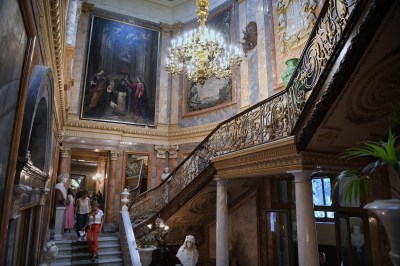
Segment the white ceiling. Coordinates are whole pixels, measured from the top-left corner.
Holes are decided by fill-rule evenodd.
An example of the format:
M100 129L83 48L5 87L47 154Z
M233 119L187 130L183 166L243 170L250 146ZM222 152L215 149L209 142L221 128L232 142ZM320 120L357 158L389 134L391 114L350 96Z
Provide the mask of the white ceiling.
M110 11L127 15L137 18L157 23L164 22L162 23L173 24L179 22L186 22L196 17L196 0L87 0L97 8L108 10ZM209 10L212 10L217 7L230 0L210 0Z
M150 1L158 4L161 5L168 7L174 7L185 2L188 2L192 0L148 0Z

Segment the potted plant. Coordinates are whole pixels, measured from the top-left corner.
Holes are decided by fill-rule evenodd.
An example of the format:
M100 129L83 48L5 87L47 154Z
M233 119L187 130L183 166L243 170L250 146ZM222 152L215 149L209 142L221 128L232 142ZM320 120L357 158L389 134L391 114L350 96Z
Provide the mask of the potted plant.
M151 228L151 224L146 226L142 227L142 236L138 239L137 244L138 245L137 249L139 253L141 264L144 266L146 266L150 264L152 260L152 254L153 252L156 248L155 244L156 242L154 235L150 233Z
M343 153L342 158L350 159L359 158L368 158L373 160L360 170L344 170L337 176L337 180L334 185L335 190L340 189L343 194L338 194L347 202L354 202L358 201L362 204L366 203L368 196L370 182L378 181L373 177L379 169L386 168L390 176L390 192L395 199L385 200L377 200L364 206L364 208L375 213L383 224L388 235L391 246L390 256L394 265L400 266L400 231L396 228L400 219L400 190L398 186L400 179L400 149L396 141L396 137L392 134L392 130L389 129L387 141L374 142L370 141L364 141L358 146L348 149Z

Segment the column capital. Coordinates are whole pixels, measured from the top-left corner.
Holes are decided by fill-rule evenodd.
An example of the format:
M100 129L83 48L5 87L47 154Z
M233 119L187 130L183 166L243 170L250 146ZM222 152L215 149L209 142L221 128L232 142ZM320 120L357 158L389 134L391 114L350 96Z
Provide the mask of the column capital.
M101 163L106 163L108 156L104 154L102 155L100 155L98 159L98 162Z
M224 178L215 178L213 179L217 182L217 186L226 186L228 183L228 179Z
M61 157L66 158L68 158L70 153L70 148L62 147L61 148Z
M168 35L172 30L172 25L166 23L160 22L159 26L162 31L162 34Z
M169 158L177 158L177 151L179 150L179 146L177 145L170 145L169 147L168 145L168 150Z
M65 129L60 129L59 131L58 129L57 139L60 144L61 144L64 138L66 133Z
M154 145L154 149L157 153L156 157L159 158L166 158L167 148L169 146L161 145Z
M172 25L171 26L171 30L172 30L174 34L180 34L182 27L182 22L178 22Z
M110 151L110 160L114 161L117 160L118 160L119 152L117 151Z
M314 171L308 170L294 170L290 171L287 171L287 173L292 174L294 177L294 182L307 182L311 180L311 176L313 172Z

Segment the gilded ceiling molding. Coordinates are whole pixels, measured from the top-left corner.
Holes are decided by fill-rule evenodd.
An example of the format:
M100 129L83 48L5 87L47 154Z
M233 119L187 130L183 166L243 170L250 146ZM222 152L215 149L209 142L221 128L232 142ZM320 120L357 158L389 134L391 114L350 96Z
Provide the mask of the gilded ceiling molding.
M141 138L157 139L171 142L171 144L181 144L183 139L187 138L194 140L190 142L204 139L218 124L218 122L189 128L169 127L163 128L159 127L156 129L144 128L121 125L101 123L97 123L92 121L87 121L79 120L77 118L67 122L65 128L66 132L66 136L85 137L101 138L118 140L122 137L127 139L140 137Z
M41 38L43 40L45 57L45 64L51 67L54 80L56 102L60 102L60 107L59 111L56 105L56 110L57 120L62 121L57 124L63 125L66 120L64 87L63 84L64 79L63 76L63 65L65 46L65 27L64 23L65 19L65 1L51 0L41 1L37 0L36 2L38 9L40 21L39 20L42 35Z

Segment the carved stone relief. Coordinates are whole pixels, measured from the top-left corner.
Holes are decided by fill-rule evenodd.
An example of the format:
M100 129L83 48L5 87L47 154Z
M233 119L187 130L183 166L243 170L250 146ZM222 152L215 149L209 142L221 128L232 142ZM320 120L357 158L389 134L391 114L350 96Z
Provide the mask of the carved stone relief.
M275 11L277 15L277 20L274 22L277 23L277 34L278 32L281 48L281 52L286 52L288 48L296 47L304 42L308 36L317 18L315 10L317 6L316 0L308 0L304 1L292 0L278 0L274 7Z

